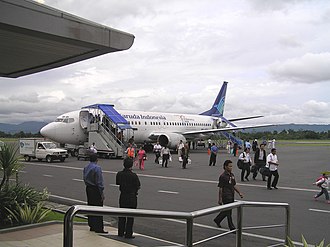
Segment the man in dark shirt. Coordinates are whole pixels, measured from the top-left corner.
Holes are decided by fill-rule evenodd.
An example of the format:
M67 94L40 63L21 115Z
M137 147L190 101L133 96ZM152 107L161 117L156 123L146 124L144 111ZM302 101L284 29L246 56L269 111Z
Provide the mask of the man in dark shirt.
M138 176L132 172L133 160L127 157L124 161L124 167L123 171L118 172L116 176L116 184L119 185L120 194L119 203L120 208L128 208L137 209L137 193L140 188L140 182ZM130 217L119 217L118 226L118 236L128 238L134 238L133 233L133 228L134 218Z
M265 167L266 163L266 151L264 149L265 145L264 144L260 144L260 148L257 148L254 157L254 162L256 166L256 168L253 174L253 179L256 180L256 177L258 173L261 169L261 168ZM263 173L262 176L263 181L266 181L265 176Z
M217 154L219 150L217 146L216 147L215 143L213 143L210 149L211 153L210 154L209 166L213 165L214 167L216 163L216 160Z
M223 165L224 171L220 176L218 185L219 189L219 193L218 204L221 205L230 203L234 202L234 193L235 191L239 194L241 198L243 198L243 194L241 193L236 185L236 183L234 175L232 172L233 167L232 165L232 161L228 160L226 160ZM228 225L229 229L234 231L235 227L232 221L232 210L227 210L225 211L221 211L214 220L214 221L218 227L221 227L221 222L226 216L228 221Z
M103 206L104 196L104 188L102 171L101 167L97 163L97 154L90 154L90 163L84 168L83 173L83 178L86 186L86 190L87 198L88 205L95 206ZM98 233L108 233L104 231L103 218L102 216L88 216L88 224L90 228L90 231L94 231Z

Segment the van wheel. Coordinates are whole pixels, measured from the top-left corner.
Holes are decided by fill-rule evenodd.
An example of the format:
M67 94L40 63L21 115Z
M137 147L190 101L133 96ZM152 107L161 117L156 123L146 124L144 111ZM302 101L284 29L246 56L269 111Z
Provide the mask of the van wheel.
M48 155L46 158L46 161L49 163L53 162L52 161L52 157Z
M31 157L29 156L24 156L25 161L29 162L31 159Z

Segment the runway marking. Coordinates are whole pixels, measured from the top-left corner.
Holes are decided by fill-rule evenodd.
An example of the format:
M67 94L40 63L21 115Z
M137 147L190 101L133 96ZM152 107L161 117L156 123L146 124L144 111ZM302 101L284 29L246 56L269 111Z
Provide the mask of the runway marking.
M84 182L84 180L80 179L72 179L73 181Z
M137 173L139 177L145 177L162 179L173 180L185 181L192 182L196 182L207 183L218 184L218 181L207 180L199 179L182 178L178 177L171 177L156 175L150 175L141 173ZM83 168L64 166L63 166L52 164L43 164L31 163L25 162L31 165L38 166L43 166L47 167L58 168L76 170L83 170ZM318 190L303 188L286 187L282 186L284 187L278 187L279 189L286 190L298 191L309 192L319 192L319 190ZM236 183L240 186L265 188L266 190L266 185L260 185L244 183ZM114 174L118 173L116 172L103 170L103 173Z
M175 194L179 194L179 192L169 191L160 190L157 192L162 193Z
M284 243L284 240L279 238L272 237L256 234L243 232L242 235L258 238L267 240L276 241L282 243ZM56 198L59 199L66 200L81 204L87 204L87 202L70 198L59 196L51 194L50 197ZM203 227L201 228L220 230L226 231L229 229L220 228L212 226L204 225L205 224L194 223L194 226ZM163 218L163 220L179 223L184 224L186 224L186 221L179 220L175 219L167 219ZM303 246L304 245L300 242L293 241L295 245ZM172 243L174 242L171 242L167 241L167 242ZM153 238L149 236L147 236L150 238ZM175 244L179 245L180 244L174 243Z
M267 236L262 235L258 234L249 233L245 232L242 232L242 235L258 238L283 243L286 241L283 239ZM228 229L222 228L220 228L212 226L196 223L194 223L194 226L196 226L208 229L213 229L217 230L228 231ZM184 224L186 224L186 221L179 220L175 219L164 219L163 217L163 220L179 223ZM304 245L300 242L294 242L295 245L303 246Z
M308 209L311 211L319 212L326 213L330 213L330 211L328 210L312 209Z
M53 175L43 174L44 177L55 177Z

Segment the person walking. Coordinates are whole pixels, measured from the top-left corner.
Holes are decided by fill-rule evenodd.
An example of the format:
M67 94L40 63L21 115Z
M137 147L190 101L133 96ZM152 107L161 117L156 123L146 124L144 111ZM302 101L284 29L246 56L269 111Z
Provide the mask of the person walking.
M257 175L261 168L265 167L266 163L266 152L264 148L265 146L264 144L260 144L260 148L257 148L254 157L254 163L256 167L256 168L253 173L253 180L256 180ZM264 182L265 180L266 182L265 175L262 174L262 178Z
M161 151L162 163L162 167L168 168L167 167L168 165L168 161L171 155L170 150L167 146L164 146Z
M236 144L235 142L233 145L233 156L237 156L238 146L237 142Z
M130 142L129 145L127 149L126 150L127 157L133 159L135 158L135 150L132 144Z
M103 176L101 167L97 163L98 159L96 154L90 154L90 161L88 165L83 169L83 178L86 188L87 204L91 206L103 206L104 196L104 187ZM88 224L90 228L90 231L93 231L97 233L109 233L104 231L103 216L88 216Z
M139 150L137 155L138 159L138 163L139 167L140 170L144 170L144 164L147 157L146 154L145 149L144 151L143 146L141 146Z
M271 152L267 157L267 164L269 168L270 172L270 174L268 177L267 184L267 188L268 190L272 190L272 186L274 189L278 189L277 186L277 185L279 178L278 168L279 164L275 148L273 148L272 147ZM272 183L272 180L272 176L274 176L274 179Z
M186 169L186 164L187 166L189 156L189 152L188 145L184 144L184 145L181 150L182 166L183 169Z
M241 155L240 153L239 159L243 161L243 166L241 170L241 180L243 183L246 179L246 181L249 181L248 177L250 174L250 167L252 163L252 160L250 156L250 150L249 148L245 148L243 153L242 151ZM246 171L246 176L245 174ZM245 178L245 180L243 179Z
M237 188L235 177L233 173L232 174L233 165L231 160L226 160L223 165L224 172L220 175L218 185L219 189L218 196L218 204L220 205L232 203L234 202L234 197L235 191L239 194L240 198L243 198L243 194L240 192L238 186ZM227 217L228 225L229 229L232 230L236 229L234 224L232 220L232 210L228 210L224 211L221 211L214 219L214 221L219 228L221 228L221 223L224 218Z
M325 173L323 173L321 177L318 178L316 182L312 183L317 186L322 190L319 193L314 196L314 198L315 200L323 194L325 195L326 201L329 205L330 203L328 190L329 178L328 180L328 175Z
M209 166L213 166L211 165L215 166L216 162L216 160L217 154L219 150L215 143L212 143L212 145L210 149L211 151L210 155Z
M90 153L95 154L97 153L97 149L95 143L96 142L93 142L89 149L90 149Z
M160 153L162 148L162 147L159 143L158 141L154 146L153 149L154 154L155 152L155 163L158 164L159 164Z
M184 144L182 140L180 140L177 146L178 153L178 157L181 157L182 155L182 149L184 146Z
M119 185L120 194L119 203L120 208L126 208L137 209L137 199L138 191L141 185L138 177L132 170L133 160L129 158L125 158L123 163L124 169L116 174L116 185ZM118 226L118 236L127 238L131 239L134 238L133 233L133 229L134 217L119 217Z

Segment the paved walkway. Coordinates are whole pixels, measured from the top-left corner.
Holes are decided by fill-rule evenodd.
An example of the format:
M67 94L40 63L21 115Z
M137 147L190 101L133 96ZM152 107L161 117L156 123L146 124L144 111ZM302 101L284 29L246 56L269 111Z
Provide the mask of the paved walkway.
M63 246L63 222L55 221L53 222L49 222L37 224L22 226L0 230L0 247L59 247ZM175 244L148 236L138 234L134 233L135 239L126 239L117 236L117 228L112 227L110 223L105 223L105 230L109 232L108 234L99 234L89 231L88 223L79 223L75 222L73 229L73 246L78 247L89 247L93 246L102 247L128 247L139 246L143 247L164 246L175 246ZM65 213L69 206L64 205L51 202L49 202L48 207Z
M8 231L4 231L0 232L0 246L3 247L58 247L63 246L63 223L58 223L54 222L54 223L43 224L34 226L26 227L21 227ZM132 241L136 239L128 240L124 239L125 242L119 241L116 236L117 230L118 229L106 227L107 231L110 233L102 236L88 230L88 226L85 224L74 224L74 246L85 247L95 246L100 247L125 247L136 246L127 242Z

